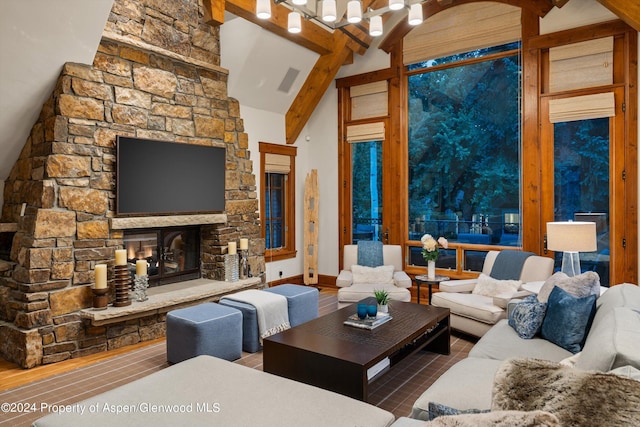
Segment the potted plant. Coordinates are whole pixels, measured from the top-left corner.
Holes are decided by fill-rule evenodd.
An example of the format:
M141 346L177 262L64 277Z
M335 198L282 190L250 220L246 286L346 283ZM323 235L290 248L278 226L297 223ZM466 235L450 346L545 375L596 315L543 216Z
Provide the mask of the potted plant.
M388 304L390 300L390 297L388 291L384 290L375 290L374 295L377 301L378 305L378 311L385 313L388 313Z

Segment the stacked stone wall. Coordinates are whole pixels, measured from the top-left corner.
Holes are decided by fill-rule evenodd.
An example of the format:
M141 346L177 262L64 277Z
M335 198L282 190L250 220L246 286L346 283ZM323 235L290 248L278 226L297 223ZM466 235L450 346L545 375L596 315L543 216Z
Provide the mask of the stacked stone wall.
M116 136L120 135L192 144L222 146L226 147L226 207L227 223L201 226L202 277L224 280L222 253L228 241L247 236L251 241L251 265L253 271L264 271L264 244L261 240L256 187L238 102L227 97L227 71L219 67L219 29L204 24L202 7L197 0L116 0L93 64L65 64L54 91L44 106L5 185L2 221L19 223L11 248L12 271L0 276L0 355L26 368L115 348L164 336L164 315L155 315L96 328L82 320L79 311L91 306L93 271L97 263L113 264L115 249L123 246L122 231L109 228L115 205Z

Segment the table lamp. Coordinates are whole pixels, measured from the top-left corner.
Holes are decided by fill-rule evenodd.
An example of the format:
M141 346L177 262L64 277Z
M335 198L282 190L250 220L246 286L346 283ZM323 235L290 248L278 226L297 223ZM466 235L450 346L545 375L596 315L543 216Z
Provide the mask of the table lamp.
M596 222L581 222L568 221L564 222L547 222L547 249L554 251L563 251L563 255L561 271L569 276L573 276L581 274L579 256L579 252L592 252L597 250L596 227Z

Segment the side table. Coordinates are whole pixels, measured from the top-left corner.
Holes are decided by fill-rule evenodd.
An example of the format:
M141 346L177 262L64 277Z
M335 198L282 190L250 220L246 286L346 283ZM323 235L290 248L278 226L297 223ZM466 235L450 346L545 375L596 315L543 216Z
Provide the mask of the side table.
M441 275L436 275L435 278L430 278L426 275L416 275L414 279L416 283L417 287L417 303L420 304L420 287L423 283L428 285L429 306L430 304L431 306L432 288L433 285L439 285L439 283L445 281L450 280L450 277Z

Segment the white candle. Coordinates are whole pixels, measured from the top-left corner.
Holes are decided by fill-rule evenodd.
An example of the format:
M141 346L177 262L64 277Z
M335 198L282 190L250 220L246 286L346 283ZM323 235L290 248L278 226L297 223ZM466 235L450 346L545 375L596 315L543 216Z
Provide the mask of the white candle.
M125 249L117 249L119 250L115 250L115 264L118 265L125 265L127 264L127 260L126 251Z
M236 254L237 252L237 246L236 242L229 242L228 245L228 254L231 255Z
M248 239L246 238L241 238L240 240L239 249L243 250L247 250L248 248Z
M137 260L136 263L136 275L140 276L144 276L147 275L147 261L145 260Z
M107 287L107 264L99 264L95 266L95 289L103 289Z

